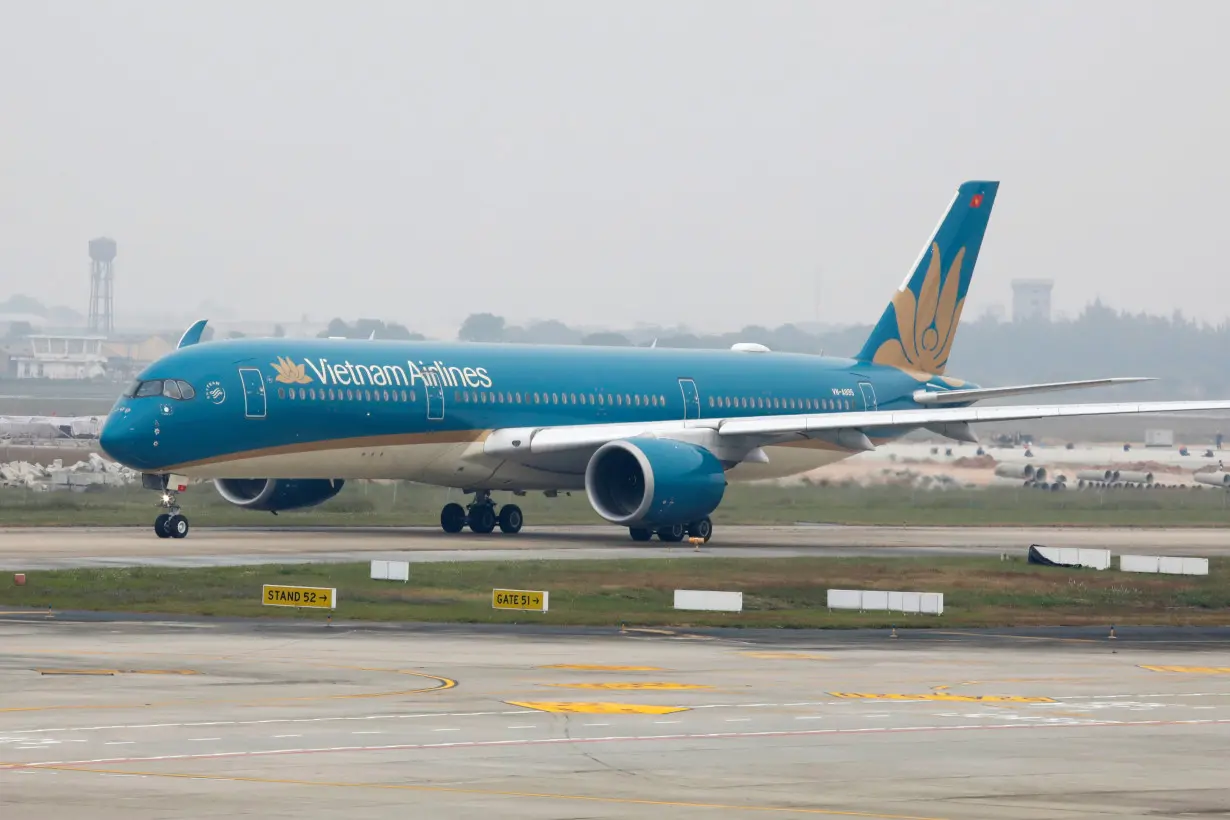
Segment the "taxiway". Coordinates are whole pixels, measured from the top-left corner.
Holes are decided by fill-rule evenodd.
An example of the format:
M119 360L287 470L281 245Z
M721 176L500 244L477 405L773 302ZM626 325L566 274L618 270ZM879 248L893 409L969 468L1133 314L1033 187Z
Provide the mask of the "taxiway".
M668 554L716 557L991 555L1007 552L1021 555L1034 543L1058 547L1109 548L1116 552L1210 556L1230 555L1230 540L1223 529L1203 528L1148 529L1124 528L916 527L797 525L719 527L713 540L697 553L690 546L630 542L625 529L597 526L533 528L515 536L458 534L449 536L434 528L198 528L184 541L158 539L149 528L0 528L0 571L23 571L85 567L153 565L182 567L317 562L359 562L375 559L426 561L644 558Z
M1230 642L1227 631L1169 632L1157 641L1125 629L1114 642L1091 630L1032 633L904 632L895 640L880 632L719 633L428 626L388 628L284 622L74 621L13 614L0 619L0 814L7 820L42 818L397 817L554 818L804 816L970 820L1178 816L1224 812L1230 805L1222 752L1230 740L1230 669L1215 666Z

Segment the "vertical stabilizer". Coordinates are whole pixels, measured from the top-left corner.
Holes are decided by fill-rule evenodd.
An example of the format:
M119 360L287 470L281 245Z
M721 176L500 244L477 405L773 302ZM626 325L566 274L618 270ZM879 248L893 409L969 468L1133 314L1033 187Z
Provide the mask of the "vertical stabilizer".
M1000 183L989 181L971 181L961 185L929 241L920 254L907 278L898 290L856 358L861 361L897 367L915 374L922 380L931 375L942 375L947 365L975 265Z

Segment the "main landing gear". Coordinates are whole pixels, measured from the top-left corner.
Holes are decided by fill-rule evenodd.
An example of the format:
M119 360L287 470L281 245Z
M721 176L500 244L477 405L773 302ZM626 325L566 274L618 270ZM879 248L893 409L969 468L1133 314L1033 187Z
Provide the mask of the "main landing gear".
M711 519L707 516L686 525L678 524L656 529L631 527L629 531L632 540L640 542L648 542L656 533L660 541L668 543L679 543L686 537L703 539L706 544L712 536L713 528Z
M464 508L457 502L446 504L441 511L440 520L442 529L448 533L459 533L468 525L472 532L479 534L487 534L493 532L497 525L504 534L517 534L523 526L523 513L516 504L507 504L500 506L498 514L489 490L475 491L475 499Z
M160 504L166 511L158 515L155 520L154 527L155 532L159 538L177 538L181 539L187 536L189 532L189 521L181 512L177 493L169 490L164 490Z

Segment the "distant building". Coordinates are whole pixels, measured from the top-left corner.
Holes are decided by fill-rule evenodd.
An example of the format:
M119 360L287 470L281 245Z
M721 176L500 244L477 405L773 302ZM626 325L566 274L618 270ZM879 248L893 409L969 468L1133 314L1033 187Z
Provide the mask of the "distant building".
M102 352L106 359L107 372L112 379L125 380L133 377L151 363L174 350L179 334L172 339L167 335L157 334L130 338L108 339L102 346Z
M29 348L12 354L10 367L17 379L91 379L106 376L106 357L102 349L105 339L101 336L62 335L32 335L27 338Z
M1018 279L1012 281L1013 294L1012 315L1014 323L1047 322L1051 321L1051 295L1053 287L1053 280L1045 279Z

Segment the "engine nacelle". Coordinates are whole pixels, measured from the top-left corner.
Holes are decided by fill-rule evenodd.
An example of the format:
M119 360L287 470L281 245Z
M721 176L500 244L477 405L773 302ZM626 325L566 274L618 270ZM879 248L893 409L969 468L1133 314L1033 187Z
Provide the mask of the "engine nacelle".
M709 515L721 502L727 483L722 465L710 451L697 445L665 439L637 438L609 442L598 449L588 463L585 475L585 485L588 498L596 512L611 523L631 527L657 527L691 523Z
M215 479L214 484L220 495L229 502L238 506L254 510L275 512L315 506L337 495L345 482L340 479Z

